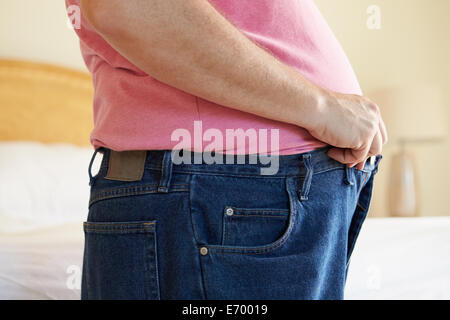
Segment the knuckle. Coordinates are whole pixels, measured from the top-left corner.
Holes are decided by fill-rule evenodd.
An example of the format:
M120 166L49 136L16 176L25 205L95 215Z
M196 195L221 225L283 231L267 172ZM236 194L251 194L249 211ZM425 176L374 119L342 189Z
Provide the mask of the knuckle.
M376 121L371 121L369 127L370 133L369 133L373 138L373 134L378 130L378 122Z
M370 110L378 115L380 115L380 110L379 106L375 103L371 101L369 101L368 104L368 106Z
M377 155L382 153L382 146L380 145L376 147L373 153L373 155Z
M370 155L377 155L382 153L382 145L378 143L374 143L371 148L370 153L369 151Z

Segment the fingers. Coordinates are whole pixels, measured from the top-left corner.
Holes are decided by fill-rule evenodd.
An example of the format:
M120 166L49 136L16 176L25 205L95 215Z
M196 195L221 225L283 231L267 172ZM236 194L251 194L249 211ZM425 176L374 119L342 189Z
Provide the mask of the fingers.
M329 150L327 154L331 158L341 163L353 166L357 163L358 163L364 160L368 152L368 148L367 148L363 150L357 150L342 148L338 148L334 147Z
M358 139L359 149L352 149L351 147L343 148L333 147L329 150L328 155L331 158L350 167L356 166L359 170L363 170L366 162L368 158L381 154L383 146L388 140L388 136L385 124L382 118L381 113L377 105L373 102L363 100L365 101L364 105L370 110L371 117L368 117L371 127L368 131L361 130L360 135Z
M327 155L331 158L341 163L346 164L354 162L349 160L352 158L349 158L348 154L351 150L350 149L336 148L332 148L328 151Z
M361 150L334 148L330 149L328 153L329 157L341 163L349 165L349 167L354 167L355 165L358 170L363 170L366 162L369 157L377 155L382 153L382 147L384 143L383 139L383 135L380 129L374 136L372 143L368 146L370 147Z
M363 161L359 162L360 163L350 165L350 167L356 166L358 170L363 170L367 159L371 157L382 153L382 150L383 140L381 131L378 131L373 140L370 148L368 153L365 157Z
M375 136L370 147L368 155L366 157L374 156L382 153L383 140L381 131L379 130Z
M366 161L368 160L366 159L365 161L361 162L360 163L356 165L356 168L361 171L364 169Z

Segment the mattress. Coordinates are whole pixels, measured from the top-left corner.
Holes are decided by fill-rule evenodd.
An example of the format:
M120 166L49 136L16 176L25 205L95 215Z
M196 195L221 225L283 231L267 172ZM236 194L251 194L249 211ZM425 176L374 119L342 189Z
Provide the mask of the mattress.
M450 299L450 218L439 218L391 219L368 219L364 225L351 260L345 297L349 299ZM80 298L82 255L84 241L81 223L71 223L60 226L35 230L18 234L0 235L0 299L62 299L71 300Z
M50 228L44 228L25 233L5 235L0 235L0 299L50 300L72 300L80 299L81 267L84 241L81 223L73 223Z
M352 258L348 275L345 299L450 299L450 217L434 217L432 218L405 218L369 219L364 225Z

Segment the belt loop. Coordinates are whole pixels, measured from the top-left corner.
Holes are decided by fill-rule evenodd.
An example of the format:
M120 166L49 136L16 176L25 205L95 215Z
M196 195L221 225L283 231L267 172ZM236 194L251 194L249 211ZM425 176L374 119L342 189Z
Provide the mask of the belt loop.
M347 166L349 165L345 165L346 168L345 169L346 173L345 171L344 183L349 186L353 186L354 184L353 180L351 176L351 172L352 172L350 167Z
M158 191L160 193L168 193L169 191L172 174L173 163L172 160L172 152L170 151L165 151L164 154L162 162L161 175Z
M303 181L303 182L300 194L300 201L307 201L309 197L310 185L311 187L313 172L313 168L311 160L311 154L307 154L303 155L303 164L305 165L306 169L306 175Z
M94 181L94 179L92 173L92 167L95 160L96 156L100 150L102 148L97 148L93 154L90 161L88 169L89 179L89 186L92 186Z

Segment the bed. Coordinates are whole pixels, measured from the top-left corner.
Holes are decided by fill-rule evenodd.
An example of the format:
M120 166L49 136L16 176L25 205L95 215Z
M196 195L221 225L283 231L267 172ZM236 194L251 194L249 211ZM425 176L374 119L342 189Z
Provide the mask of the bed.
M364 226L361 236L352 258L346 291L346 299L450 299L450 238L449 234L450 218L418 218L416 219L369 219ZM83 237L80 223L69 223L50 228L43 228L18 234L0 235L0 299L79 299L80 295Z
M83 242L81 224L87 214L87 205L89 194L87 168L92 152L88 139L92 128L92 107L93 91L92 82L89 74L57 66L33 62L0 59L0 299L79 299Z
M392 218L368 219L363 227L351 261L346 289L346 299L387 299L391 300L402 299L450 299L450 217L432 217L428 218Z
M20 61L0 60L0 299L79 299L83 248L82 223L86 217L89 192L87 166L93 150L88 144L92 123L91 107L93 91L89 75L60 67ZM351 261L345 299L450 299L450 217L437 218L389 219L368 219L364 225Z

